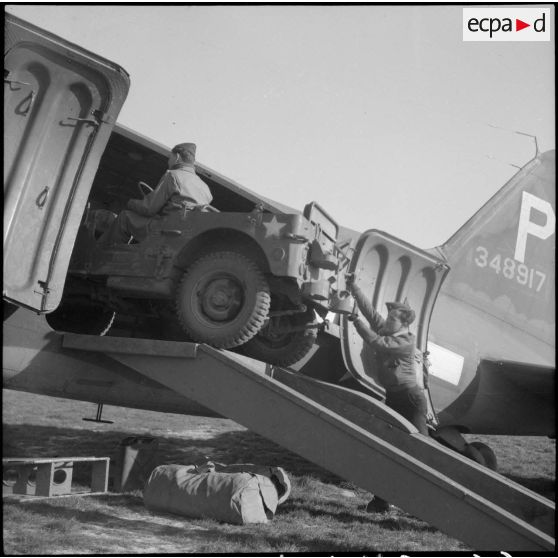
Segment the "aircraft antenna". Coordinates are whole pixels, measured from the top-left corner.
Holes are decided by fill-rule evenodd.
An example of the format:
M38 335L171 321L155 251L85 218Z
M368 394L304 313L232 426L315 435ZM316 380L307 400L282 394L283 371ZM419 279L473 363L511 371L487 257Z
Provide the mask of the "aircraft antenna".
M523 135L532 138L534 142L535 146L535 154L534 158L538 157L540 154L538 143L537 136L524 132L510 129L498 126L493 124L487 123L487 126L496 129L512 132L519 135ZM509 163L510 165L519 169L522 167L512 163ZM488 157L491 158L493 157Z
M538 157L540 153L538 143L537 137L534 135L519 131L515 131L516 134L523 135L529 137L533 139L535 144L535 148L536 152L535 153L535 157Z

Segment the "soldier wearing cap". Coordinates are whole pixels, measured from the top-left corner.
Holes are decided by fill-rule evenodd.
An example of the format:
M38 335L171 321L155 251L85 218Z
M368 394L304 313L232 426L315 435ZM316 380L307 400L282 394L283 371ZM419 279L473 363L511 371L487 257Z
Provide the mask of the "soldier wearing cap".
M396 302L387 302L388 315L385 321L367 299L362 291L354 282L354 278L351 274L347 279L347 285L356 301L359 309L368 322L369 326L355 313L349 316L359 334L375 351L378 364L379 378L386 391L386 404L411 422L421 434L428 435L427 420L428 406L422 387L417 384L415 361L416 342L415 337L409 330L409 325L415 320L415 313L406 303ZM383 512L389 510L389 504L384 500L376 496L368 505L367 511Z
M195 143L181 143L172 148L168 161L168 169L162 177L155 189L141 200L134 199L128 200L127 209L123 210L105 233L99 238L98 244L106 246L116 243L127 243L132 235L139 242L145 239L149 231L149 225L155 216L164 216L178 210L188 210L200 205L208 205L212 200L212 195L207 185L196 175L194 166L195 162L196 147Z

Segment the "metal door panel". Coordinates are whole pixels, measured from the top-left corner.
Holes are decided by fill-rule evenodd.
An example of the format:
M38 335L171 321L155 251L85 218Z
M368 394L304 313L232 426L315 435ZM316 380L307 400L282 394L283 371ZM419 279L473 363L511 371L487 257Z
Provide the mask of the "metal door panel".
M387 316L386 302L406 300L417 316L410 329L416 336L418 348L423 352L426 348L429 322L434 303L440 287L449 269L443 260L432 255L386 233L375 230L369 230L362 234L358 241L348 270L354 273L356 283L368 296L373 305L382 316ZM379 382L373 350L365 344L352 323L344 315L341 320L341 344L346 367L357 380L382 398L386 392Z
M8 300L44 313L54 310L59 302L76 233L99 161L129 87L128 76L121 68L13 16L7 16L4 68L4 284L3 295Z

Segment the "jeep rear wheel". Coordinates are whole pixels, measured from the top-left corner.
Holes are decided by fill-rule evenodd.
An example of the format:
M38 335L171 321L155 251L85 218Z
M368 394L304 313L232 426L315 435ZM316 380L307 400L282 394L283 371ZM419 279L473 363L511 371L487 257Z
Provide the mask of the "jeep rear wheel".
M242 347L242 354L268 363L286 367L291 366L306 356L316 342L317 334L317 328L305 328L314 322L314 312L311 310L307 312L271 318L258 334Z
M269 286L261 270L251 259L234 252L216 252L203 257L192 264L185 274L178 288L176 299L177 315L184 330L193 341L206 343L219 348L230 348L238 346L246 342L256 335L266 320L270 304Z
M46 315L46 321L53 330L81 334L103 336L107 334L111 327L115 319L116 313L109 309L101 306L72 301L71 297L63 300L59 307L53 312Z

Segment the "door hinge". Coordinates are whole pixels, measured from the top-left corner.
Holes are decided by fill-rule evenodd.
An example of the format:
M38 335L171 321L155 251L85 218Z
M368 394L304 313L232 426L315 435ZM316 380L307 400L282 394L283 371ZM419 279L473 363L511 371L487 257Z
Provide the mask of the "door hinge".
M38 283L39 286L42 290L42 292L36 291L34 291L35 293L44 295L45 294L49 294L50 292L50 290L47 282L39 280Z
M93 110L91 113L92 117L79 118L69 117L66 119L73 121L86 123L91 125L98 126L102 123L114 124L114 119L108 116L108 114L99 110Z
M22 85L31 86L31 84L30 83L21 81L14 79L11 76L13 75L12 71L5 68L4 69L4 82L10 84L10 87L12 84L17 85Z
M20 102L17 107L16 114L23 116L27 116L29 113L34 103L36 98L36 93L32 88L27 97ZM21 87L24 86L33 87L31 83L26 82L17 80L11 77L11 71L4 69L4 83L8 83L11 91L17 91L21 90Z
M43 289L41 290L34 290L34 293L40 295L42 299L41 302L41 310L45 310L44 309L46 305L46 301L48 296L51 292L47 281L43 281L39 280L38 283L40 289Z
M114 118L108 115L109 114L100 110L94 110L93 109L92 114L99 123L101 122L109 124L114 124Z

